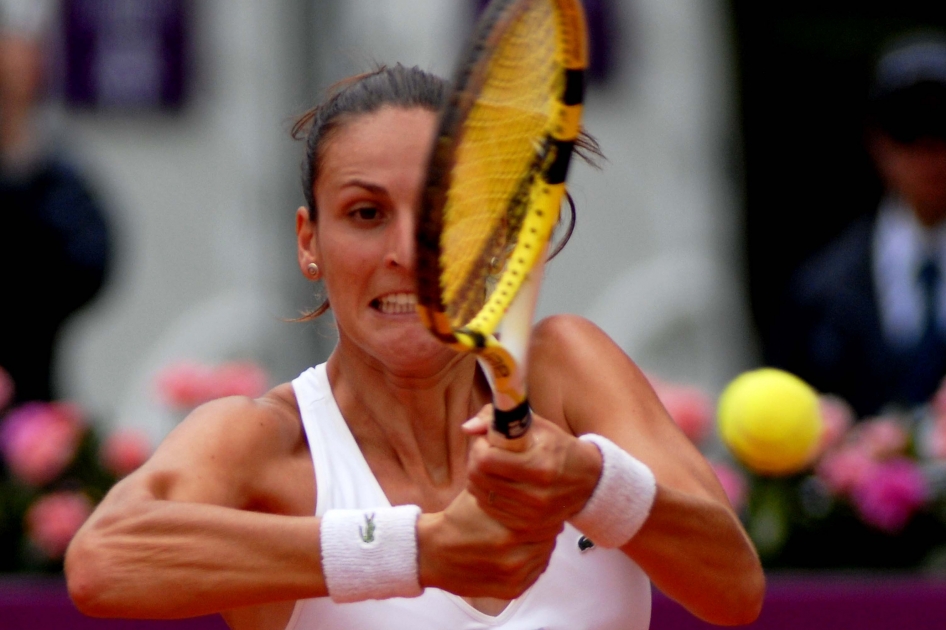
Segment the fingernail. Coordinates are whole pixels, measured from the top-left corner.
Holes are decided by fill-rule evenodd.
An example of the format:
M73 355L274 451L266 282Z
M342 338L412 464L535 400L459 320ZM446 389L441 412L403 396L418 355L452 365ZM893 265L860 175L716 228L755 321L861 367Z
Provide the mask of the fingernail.
M461 426L464 430L474 430L481 429L485 424L483 420L477 416L475 416L464 422Z

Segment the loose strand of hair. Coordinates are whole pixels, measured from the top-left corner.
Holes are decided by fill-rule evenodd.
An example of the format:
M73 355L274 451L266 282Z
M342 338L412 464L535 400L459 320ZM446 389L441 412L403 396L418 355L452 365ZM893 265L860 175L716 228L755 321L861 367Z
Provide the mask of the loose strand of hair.
M320 317L330 309L330 305L327 297L319 306L311 310L304 311L300 317L294 318L283 318L283 321L290 323L303 323L313 321Z
M600 171L602 161L607 161L607 158L603 152L597 139L585 129L581 129L574 143L574 152L587 164Z
M570 209L570 219L565 234L558 242L551 253L546 260L550 261L558 255L564 248L573 234L577 219L576 206L572 197L571 194L566 191L565 196Z
M322 109L322 105L316 105L297 117L293 123L290 132L290 137L294 140L298 141L305 140L316 118Z

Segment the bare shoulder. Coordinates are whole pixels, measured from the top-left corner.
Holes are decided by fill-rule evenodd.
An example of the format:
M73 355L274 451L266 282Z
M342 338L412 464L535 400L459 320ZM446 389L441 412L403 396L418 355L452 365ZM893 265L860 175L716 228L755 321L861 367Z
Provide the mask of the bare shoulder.
M529 388L533 398L547 400L557 407L567 407L570 401L579 397L600 396L610 391L621 391L650 399L654 394L644 374L619 346L602 330L591 321L577 315L561 314L543 319L534 327L530 350L529 371Z
M541 357L543 365L550 359L566 359L572 361L590 360L603 350L611 353L624 354L603 330L586 318L570 314L557 314L543 319L534 326L531 341L535 358Z
M607 437L650 466L661 482L680 489L718 496L721 492L710 469L694 446L671 420L645 375L617 344L592 322L574 315L557 315L544 320L535 327L530 352L529 377L530 401L541 416L563 423L573 434L596 433Z
M248 508L259 495L260 481L273 476L270 471L294 466L296 462L301 462L303 469L308 462L308 451L293 391L289 384L283 384L256 399L236 396L212 401L197 408L166 438L149 461L136 473L149 478L158 497L188 500L201 500Z
M301 434L301 426L292 387L284 383L256 399L240 396L228 397L209 402L197 408L170 434L161 448L189 451L193 448L201 452L213 453L215 457L225 458L240 457L245 451L252 451L257 457L266 451L277 452L294 447Z

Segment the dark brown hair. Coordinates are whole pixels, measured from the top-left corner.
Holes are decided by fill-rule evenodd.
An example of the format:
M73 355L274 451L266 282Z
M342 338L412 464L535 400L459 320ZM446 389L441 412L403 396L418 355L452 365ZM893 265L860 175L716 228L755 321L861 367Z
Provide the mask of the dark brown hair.
M373 113L385 106L392 106L405 109L420 108L438 112L445 106L448 93L448 81L415 67L408 68L398 64L390 68L382 66L373 71L342 80L329 88L329 95L325 102L310 109L297 119L292 129L292 137L297 140L305 140L305 154L302 165L302 177L303 191L311 220L317 220L317 211L314 195L314 185L317 179L325 142L349 119L356 116Z

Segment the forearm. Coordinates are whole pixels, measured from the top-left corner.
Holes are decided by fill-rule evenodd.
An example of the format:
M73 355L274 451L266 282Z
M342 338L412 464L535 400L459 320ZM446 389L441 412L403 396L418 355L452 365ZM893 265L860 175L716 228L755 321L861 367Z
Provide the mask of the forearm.
M637 535L621 548L638 563L662 592L679 602L693 614L709 622L724 625L748 624L758 616L764 592L764 575L754 549L735 515L727 507L715 500L659 486L655 502L648 518Z
M572 523L593 540L605 547L620 547L644 569L661 589L701 618L719 624L748 623L757 616L764 588L762 573L753 548L736 517L723 498L699 481L705 476L696 465L692 477L680 487L658 482L650 468L601 435L585 435L579 441L590 441L601 451L601 472L592 494L580 512L571 519ZM687 469L686 462L681 462L677 469Z
M66 557L66 573L71 596L81 611L94 616L143 618L176 618L207 614L239 606L326 595L326 589L321 570L318 520L313 517L298 517L264 514L205 504L141 499L99 512L78 533Z

